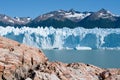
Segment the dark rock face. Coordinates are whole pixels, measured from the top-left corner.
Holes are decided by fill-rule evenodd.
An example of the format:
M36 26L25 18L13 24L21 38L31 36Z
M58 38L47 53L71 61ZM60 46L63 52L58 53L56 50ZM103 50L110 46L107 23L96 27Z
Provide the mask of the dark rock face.
M108 11L104 9L102 9L97 12L95 12L89 16L85 18L79 22L79 25L83 26L85 28L96 28L94 27L103 28L118 28L119 26L118 27L117 22L119 22L119 19L120 17L114 15Z
M41 50L31 47L29 47L23 44L18 44L20 43L1 37L0 38L0 80L120 80L120 69L103 69L96 67L92 65L80 63L76 63L66 64L59 62L49 62L48 60L42 52Z

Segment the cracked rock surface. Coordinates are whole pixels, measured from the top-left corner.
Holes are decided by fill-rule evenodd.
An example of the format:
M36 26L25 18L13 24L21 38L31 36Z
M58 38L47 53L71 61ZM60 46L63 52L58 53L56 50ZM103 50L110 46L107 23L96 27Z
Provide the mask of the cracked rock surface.
M21 44L15 41L1 37L0 38L0 80L120 80L120 69L103 69L92 65L81 63L75 63L67 64L59 62L49 62L47 58L42 51L36 48L30 47L23 44Z

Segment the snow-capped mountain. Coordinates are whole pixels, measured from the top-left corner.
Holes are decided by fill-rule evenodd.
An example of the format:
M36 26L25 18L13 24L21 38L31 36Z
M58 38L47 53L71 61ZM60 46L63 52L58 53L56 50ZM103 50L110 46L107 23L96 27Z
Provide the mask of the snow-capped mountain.
M61 21L65 19L67 19L71 20L75 22L77 22L87 17L91 17L91 19L95 19L102 18L107 19L105 18L110 19L116 17L120 17L117 15L113 14L109 11L104 9L100 9L99 11L95 12L89 12L85 11L87 12L82 12L76 11L72 9L71 9L68 11L62 10L54 11L41 15L33 20L39 21L46 20L50 18L58 20L62 20Z
M89 28L96 28L94 27L103 28L120 28L120 16L113 14L109 11L104 9L102 9L96 12L82 12L76 11L72 9L68 11L63 10L53 11L39 16L33 20L29 23L26 25L32 27L44 26L42 27L49 26L47 27L53 26L55 28L61 28L65 27L72 28L80 27Z
M120 23L119 25L120 21L120 16L113 14L109 11L104 9L102 9L100 10L96 12L95 12L89 16L88 16L80 21L78 24L83 27L86 28L96 28L94 27L103 28L120 28Z
M0 14L0 23L4 22L2 23L5 24L11 24L9 23L14 24L14 19L13 19L10 17L6 15L2 14Z
M16 26L14 27L19 26L17 27L27 26L35 28L35 27L37 28L38 26L49 27L51 26L55 28L62 28L66 27L71 28L81 27L86 28L96 28L94 27L103 28L120 28L120 16L113 14L109 11L104 9L102 9L96 12L80 12L72 9L67 11L65 10L58 10L49 12L41 15L32 20L31 18L27 17L14 17L14 18L1 14L0 17L0 26Z
M14 17L14 19L15 21L20 23L21 24L25 24L31 21L32 19L29 17Z
M77 22L92 14L92 12L82 12L76 11L72 9L70 10L69 11L65 13L64 17L73 21Z
M26 24L32 20L30 17L15 17L13 18L8 16L4 14L0 14L0 25L3 26L16 26L14 25L19 26L21 25L22 26Z
M73 28L79 26L77 23L86 17L90 15L91 15L92 12L82 12L76 11L72 9L68 11L62 10L53 11L39 16L31 21L31 22L26 25L32 27L45 26L43 27L48 26L48 27L53 26L55 28L59 28L66 27Z
M62 10L54 11L41 15L35 19L34 20L38 22L39 21L41 21L49 19L49 18L63 21L66 19L67 19L71 20L75 22L79 21L88 16L92 13L90 12L82 12L76 11L72 9L68 11Z
M104 9L102 9L97 12L95 12L88 17L90 20L94 20L103 19L108 19L112 21L114 21L116 17L119 17L117 15L113 14L109 11Z

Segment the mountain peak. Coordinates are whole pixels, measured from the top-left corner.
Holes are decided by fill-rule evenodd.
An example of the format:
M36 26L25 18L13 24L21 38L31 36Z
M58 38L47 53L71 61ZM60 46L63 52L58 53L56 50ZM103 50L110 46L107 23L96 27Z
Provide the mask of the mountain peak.
M107 14L113 16L115 15L113 14L109 11L103 8L98 11L98 13L102 14L100 13L104 14Z
M116 16L109 11L103 8L101 9L99 11L95 12L90 16L92 16L91 19L100 19L98 18L106 19L115 20L114 17Z
M59 9L58 12L65 12L65 10Z
M73 9L67 10L69 11L63 10L59 9L61 10L52 11L48 13L44 14L40 16L33 20L39 22L40 21L44 21L48 19L54 19L59 21L70 20L74 22L77 22L90 15L92 13L86 12L87 13L77 11Z
M76 12L74 9L70 9L69 12Z
M108 11L105 9L103 8L98 11L99 12L107 13Z

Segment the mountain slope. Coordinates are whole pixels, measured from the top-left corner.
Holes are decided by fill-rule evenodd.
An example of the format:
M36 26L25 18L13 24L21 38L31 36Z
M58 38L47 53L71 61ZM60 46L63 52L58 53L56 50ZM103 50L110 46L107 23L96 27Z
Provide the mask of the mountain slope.
M61 28L65 27L72 28L78 27L91 28L96 28L94 27L103 28L120 28L120 23L119 25L120 20L120 16L112 14L110 11L103 9L100 10L96 12L82 12L76 11L72 9L73 10L65 11L63 10L55 11L48 13L42 15L36 18L32 21L29 24L28 22L28 26L32 27L43 26L43 27L47 26L50 27L48 26L53 26L55 28Z
M93 12L79 12L72 9L68 11L61 10L55 11L54 11L44 14L40 16L39 16L29 23L26 25L32 27L44 26L42 27L49 26L47 27L53 26L55 28L61 28L66 27L73 28L79 26L77 23L79 21L80 21L91 14Z
M64 19L62 22L62 20L58 20L50 18L45 20L40 21L36 22L38 21L33 21L27 24L27 26L35 28L36 27L40 26L47 27L45 26L50 27L51 26L55 28L63 28L64 27L75 28L75 26L79 26L77 24L77 22L74 22L68 19Z
M115 22L119 22L119 20L118 20L120 17L114 15L108 11L104 9L103 9L99 10L99 11L94 13L80 21L79 24L81 26L85 28L96 28L94 27L103 28L117 28L120 26L115 24L117 23Z
M87 29L92 28L96 28L94 27L103 28L120 28L120 16L113 14L109 11L104 9L102 9L96 12L82 12L76 11L72 9L68 11L62 10L60 10L49 12L39 16L32 20L31 18L27 17L16 17L12 18L8 16L1 14L0 15L0 26L8 26L21 27L25 26L34 27L34 28L39 26L42 27L40 26L46 27L46 26L48 27L53 26L55 28L61 28L65 27L72 28L80 27L89 28Z
M68 11L62 10L54 11L41 15L34 19L34 20L38 22L39 21L41 21L46 20L50 18L55 19L60 21L64 21L64 19L68 19L75 22L79 21L88 16L93 12L82 12L76 11L72 9Z
M31 21L31 18L27 17L15 17L13 18L8 16L4 14L0 14L0 26L5 26L3 27L8 26L22 26L26 24Z

